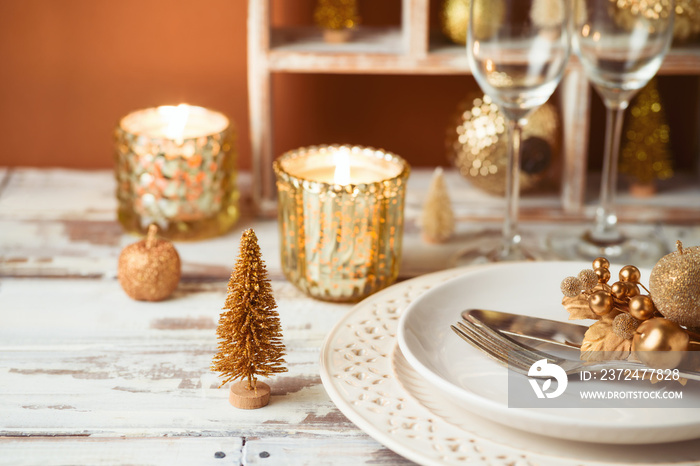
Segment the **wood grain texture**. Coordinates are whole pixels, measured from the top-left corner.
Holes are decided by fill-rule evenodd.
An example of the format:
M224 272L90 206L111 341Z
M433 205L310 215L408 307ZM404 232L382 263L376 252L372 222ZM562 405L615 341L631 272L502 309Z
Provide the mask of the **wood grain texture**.
M0 197L0 459L0 465L109 464L403 464L408 463L364 434L337 409L327 396L319 375L319 352L326 334L352 306L312 300L284 279L278 259L279 243L277 221L244 215L232 233L205 241L175 243L183 263L183 278L171 299L154 303L133 301L124 294L115 276L119 250L138 239L122 233L115 219L114 182L111 171L13 169L0 171L3 181ZM237 410L228 404L228 385L219 388L220 378L209 370L217 345L215 328L226 297L226 286L237 255L241 231L254 227L271 279L283 330L289 372L264 380L272 388L269 406L255 410ZM458 221L457 234L448 244L429 245L420 240L419 218L432 170L415 170L408 183L402 278L448 268L471 234L491 227L498 229L503 200L471 188L455 171L447 170L445 177ZM554 229L570 228L580 232L581 224L562 215L560 221L523 224L525 238L541 236ZM662 230L671 244L677 237L690 244L700 243L700 226L665 225ZM558 196L523 198L524 209L558 208ZM653 201L664 207L686 198L685 205L700 202L697 195L673 197Z

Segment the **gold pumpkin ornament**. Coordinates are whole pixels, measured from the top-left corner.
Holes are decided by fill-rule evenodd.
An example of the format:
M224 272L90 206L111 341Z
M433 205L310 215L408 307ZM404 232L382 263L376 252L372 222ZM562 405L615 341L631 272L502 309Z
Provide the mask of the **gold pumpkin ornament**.
M156 237L157 229L156 225L150 225L146 239L127 245L120 254L118 262L118 279L126 294L135 300L154 301L162 301L171 295L177 287L181 276L181 264L179 255L171 242Z
M650 295L659 312L667 319L683 326L696 328L700 326L700 246L684 248L681 242L677 240L677 250L661 258L652 269L649 281Z

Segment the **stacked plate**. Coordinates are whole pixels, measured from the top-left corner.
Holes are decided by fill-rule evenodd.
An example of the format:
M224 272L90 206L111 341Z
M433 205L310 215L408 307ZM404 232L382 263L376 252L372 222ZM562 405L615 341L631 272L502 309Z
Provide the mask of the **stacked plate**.
M700 450L692 439L700 438L700 413L697 409L645 408L566 409L554 408L508 408L508 371L456 336L449 328L466 308L491 309L564 321L569 317L561 305L559 284L564 277L576 274L591 264L571 262L537 262L486 265L476 268L448 270L402 282L370 297L353 308L328 335L321 354L321 375L325 388L338 408L359 427L380 442L405 457L422 464L518 464L528 462L540 464L623 463L697 464L700 460Z

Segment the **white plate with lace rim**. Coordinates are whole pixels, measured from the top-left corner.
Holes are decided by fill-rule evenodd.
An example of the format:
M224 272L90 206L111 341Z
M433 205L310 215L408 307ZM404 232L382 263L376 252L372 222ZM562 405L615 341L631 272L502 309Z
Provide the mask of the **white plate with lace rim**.
M622 407L588 409L578 408L508 408L508 370L493 361L455 335L449 326L459 320L461 311L470 308L492 309L563 321L567 321L568 315L562 305L559 284L564 277L577 274L581 269L590 267L589 263L569 262L529 262L496 264L478 269L465 269L464 273L432 289L413 301L402 315L397 331L398 344L410 365L438 390L452 397L457 404L489 419L529 432L565 439L601 443L639 444L681 441L700 437L700 410L684 408L654 408ZM699 387L690 385L683 389L684 405L700 406ZM642 271L642 281L648 280L648 271ZM618 270L613 266L610 272L617 277ZM562 397L575 396L565 392Z
M561 440L525 433L479 417L445 397L436 395L436 390L406 362L396 344L396 332L400 316L411 302L425 292L449 279L463 274L464 270L453 269L423 276L397 284L371 296L357 305L343 317L328 335L322 348L320 372L324 387L336 405L352 422L379 442L410 460L427 465L460 464L495 465L579 465L585 461L600 464L697 464L700 455L694 442L675 443L668 449L661 445L637 446L596 445Z

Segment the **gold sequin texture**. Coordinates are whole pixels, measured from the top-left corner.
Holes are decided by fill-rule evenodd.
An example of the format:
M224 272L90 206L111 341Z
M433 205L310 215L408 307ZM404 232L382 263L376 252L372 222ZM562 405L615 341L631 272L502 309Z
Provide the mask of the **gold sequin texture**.
M666 318L681 325L691 327L700 327L700 247L696 246L685 248L679 243L679 250L662 257L652 269L649 282L650 295L659 312Z

